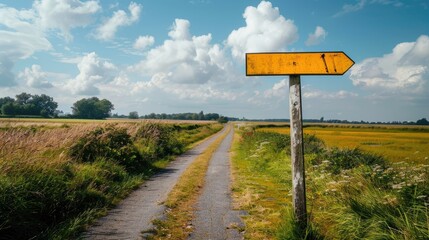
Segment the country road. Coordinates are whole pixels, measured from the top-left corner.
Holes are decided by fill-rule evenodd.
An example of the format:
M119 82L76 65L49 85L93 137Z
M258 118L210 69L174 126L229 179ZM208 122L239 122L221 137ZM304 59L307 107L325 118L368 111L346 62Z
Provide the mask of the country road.
M161 218L166 209L163 203L183 172L213 141L219 137L226 131L227 127L224 129L190 150L180 156L161 172L155 175L147 181L138 189L125 199L115 208L109 211L106 216L99 219L81 236L85 239L142 239L142 232L151 230L153 227L152 220ZM195 234L191 235L192 239L242 239L236 230L231 228L232 225L241 225L239 219L231 210L230 190L229 153L233 131L230 131L228 135L214 154L209 167L206 179L206 185L197 207L198 209L196 221L194 222L195 230ZM207 195L206 191L220 195L214 198L212 195ZM200 238L201 234L211 237ZM219 234L214 235L213 231L219 232ZM210 199L215 202L210 203Z
M197 204L197 210L195 214L195 218L193 222L194 230L189 239L194 240L214 240L220 239L237 240L243 238L239 229L245 227L236 211L232 211L230 166L230 160L229 151L231 147L233 134L233 130L231 130L213 155L206 175L204 188Z

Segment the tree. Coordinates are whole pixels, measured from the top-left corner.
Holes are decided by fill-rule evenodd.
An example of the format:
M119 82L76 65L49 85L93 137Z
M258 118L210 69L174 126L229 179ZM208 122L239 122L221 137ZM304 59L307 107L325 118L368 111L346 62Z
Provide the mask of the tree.
M45 117L55 116L55 112L58 105L57 103L53 101L53 98L48 96L44 94L40 95L32 95L24 92L17 95L15 99L9 98L11 97L0 98L0 105L1 113L7 115L39 115Z
M227 123L228 122L228 118L223 116L220 116L218 120L217 119L218 122L224 124L222 123Z
M417 126L418 125L429 125L429 121L425 118L423 118L416 121Z
M74 103L72 108L73 116L78 118L91 119L103 119L110 116L111 111L114 109L114 106L109 100L105 99L100 100L96 97L91 97L93 98L87 98L89 99L84 98Z
M9 97L3 97L5 98L0 98L0 114L8 115L10 115L6 113L2 110L4 105L8 104L12 104L16 101L13 98ZM9 106L5 107L7 108L11 107Z
M137 111L133 111L129 113L129 119L138 119L139 117L138 112Z

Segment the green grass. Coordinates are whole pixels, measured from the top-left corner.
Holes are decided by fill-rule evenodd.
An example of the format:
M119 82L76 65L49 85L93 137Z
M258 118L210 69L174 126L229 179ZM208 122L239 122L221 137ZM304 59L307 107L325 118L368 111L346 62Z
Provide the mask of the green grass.
M41 122L40 125L28 127L25 123L10 126L0 131L0 239L66 239L75 238L92 221L103 214L137 187L149 176L168 163L172 156L183 151L193 142L219 131L219 126L200 124L188 133L186 124L120 123L111 124L99 123L72 124L66 126ZM181 142L179 137L186 137L189 141ZM194 137L187 137L187 135L199 135ZM150 134L146 131L150 125ZM141 162L137 167L132 165ZM157 141L155 145L151 141Z
M429 239L429 229L428 207L429 203L429 162L424 164L402 163L392 163L382 157L357 149L347 149L335 148L319 149L323 145L312 137L307 137L304 141L307 146L305 155L307 194L307 206L309 217L308 228L300 229L293 219L291 200L291 179L289 154L288 136L276 133L258 132L248 129L239 135L234 142L235 155L233 162L235 179L234 184L235 200L239 209L247 210L250 214L245 217L247 239Z

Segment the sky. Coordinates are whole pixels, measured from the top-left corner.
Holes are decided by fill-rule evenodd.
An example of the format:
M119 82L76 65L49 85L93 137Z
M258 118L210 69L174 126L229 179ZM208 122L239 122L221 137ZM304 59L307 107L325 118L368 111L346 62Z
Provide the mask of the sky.
M304 52L343 51L355 62L354 66L342 76L301 76L304 119L342 119L358 121L415 121L422 118L429 118L429 0L305 0L301 1L281 0L262 1L250 0L136 0L132 1L122 0L41 0L29 1L1 0L0 5L0 97L13 96L23 92L50 95L59 105L58 109L70 114L73 103L83 98L95 97L109 99L115 106L113 113L126 114L136 110L139 114L196 112L217 113L227 116L250 119L289 118L289 76L245 77L245 52Z

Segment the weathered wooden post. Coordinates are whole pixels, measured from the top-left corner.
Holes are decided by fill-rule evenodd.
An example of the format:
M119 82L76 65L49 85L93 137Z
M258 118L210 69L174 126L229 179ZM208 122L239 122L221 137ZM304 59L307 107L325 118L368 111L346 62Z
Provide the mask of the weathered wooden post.
M300 75L289 75L289 85L290 115L290 127L291 149L292 176L293 202L294 212L295 216L301 227L305 227L307 223L306 200L305 184L304 157L303 135L302 120L302 107L301 90Z
M297 223L304 229L307 224L306 199L304 157L302 117L302 103L301 92L300 75L342 75L355 63L343 52L303 52L299 53L246 53L246 76L266 76L289 75L290 124L291 150L293 203L294 213Z

